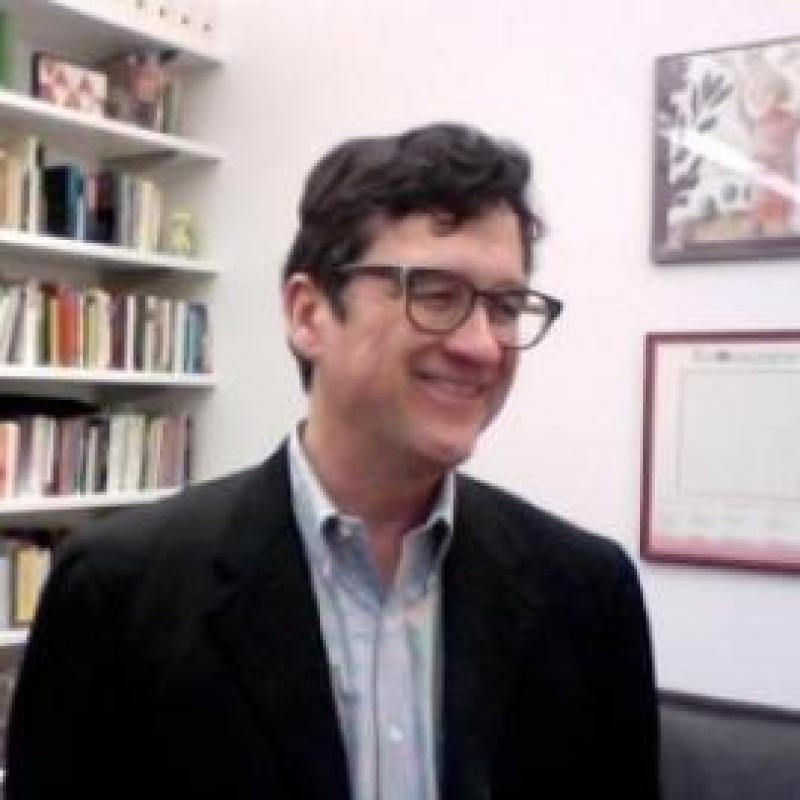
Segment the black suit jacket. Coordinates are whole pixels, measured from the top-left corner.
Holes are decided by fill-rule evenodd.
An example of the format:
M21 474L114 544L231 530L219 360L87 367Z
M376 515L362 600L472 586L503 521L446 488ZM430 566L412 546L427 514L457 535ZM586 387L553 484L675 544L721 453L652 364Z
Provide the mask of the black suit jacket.
M286 447L260 466L189 490L169 501L112 516L72 539L63 549L47 585L30 639L12 710L6 792L11 800L42 798L132 798L277 800L345 800L349 795L345 750L339 730L314 595L290 503ZM444 666L441 783L444 800L481 800L513 798L649 800L657 795L655 696L646 620L634 568L617 545L581 531L499 490L460 476L453 544L443 568Z

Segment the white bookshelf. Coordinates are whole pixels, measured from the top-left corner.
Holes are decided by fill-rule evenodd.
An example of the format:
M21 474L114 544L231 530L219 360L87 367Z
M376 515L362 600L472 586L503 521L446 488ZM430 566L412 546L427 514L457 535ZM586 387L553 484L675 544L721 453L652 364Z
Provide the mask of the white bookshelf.
M222 64L223 54L216 45L139 12L122 0L0 0L0 9L10 10L21 57L36 49L54 53L77 63L91 64L122 52L144 47L179 51L177 63L187 84L204 80L206 70ZM159 177L167 183L188 178L187 169L214 167L223 160L223 154L212 145L189 136L166 134L120 121L67 109L15 91L0 90L0 129L6 135L31 134L68 156L130 165L130 171L177 164L182 168ZM207 299L207 279L218 275L218 264L208 261L0 228L0 271L7 265L16 270L15 281L22 276L62 280L72 283L69 269L89 269L95 274L94 281L103 284L103 273L116 286L119 280L133 280L134 286L125 291ZM136 405L155 399L159 412L195 409L197 396L216 387L215 375L177 372L150 372L0 364L0 392L72 397L101 402L113 394L114 401ZM0 522L44 516L56 522L82 514L157 500L179 490L172 489L154 492L114 493L61 497L19 497L0 501ZM165 291L164 280L175 280L175 286Z
M34 259L44 262L56 262L130 271L166 271L171 273L212 277L219 273L218 266L211 261L173 256L162 253L149 253L114 245L100 244L14 230L0 227L0 251L28 259Z
M24 644L27 640L28 636L28 628L8 628L6 629L0 629L0 647ZM2 774L1 769L0 774Z
M213 41L134 10L133 0L0 0L0 9L11 11L17 45L15 91L0 89L0 130L5 138L28 133L37 137L59 157L90 164L108 162L112 168L132 172L154 172L151 178L178 191L175 197L165 196L167 211L182 210L180 201L212 188L205 181L212 168L224 161L224 154L211 144L187 135L167 134L116 120L63 108L24 94L29 53L39 49L88 66L123 52L146 47L180 52L170 64L180 68L183 88L190 90L225 59L222 50ZM118 291L208 301L220 266L209 260L189 258L0 228L0 274L7 280L35 279L102 286ZM32 366L0 364L0 393L77 399L102 407L110 403L160 413L196 412L218 382L214 374ZM180 487L145 491L111 492L61 496L22 496L0 500L0 528L72 528L103 512L155 502L179 493ZM0 629L0 648L26 645L27 628ZM192 99L189 91L184 98L206 101L208 83ZM204 219L203 239L214 237L210 221ZM6 773L0 767L0 786ZM219 0L220 11L228 4ZM198 440L203 433L194 427Z
M185 161L206 162L222 161L222 153L211 146L183 137L151 130L117 120L57 106L49 102L14 92L0 90L0 128L20 130L37 135L43 139L55 142L65 150L78 155L86 154L104 160L138 157L155 157L166 156Z
M217 384L213 374L201 373L154 372L133 370L89 369L72 367L28 366L10 364L0 364L0 383L29 381L50 384L77 384L162 387L170 388L203 389L211 389Z
M215 66L225 62L225 49L214 39L185 29L174 20L164 22L155 15L136 12L131 1L115 0L0 0L0 7L15 11L21 32L36 31L38 40L48 49L63 53L79 52L89 61L97 61L122 50L134 47L149 47L180 50L181 65L191 68ZM231 0L220 0L220 8L228 4Z
M23 515L61 514L70 512L120 508L149 503L175 495L179 492L180 488L167 488L148 491L119 493L115 492L41 497L35 496L25 496L6 499L0 499L0 518Z

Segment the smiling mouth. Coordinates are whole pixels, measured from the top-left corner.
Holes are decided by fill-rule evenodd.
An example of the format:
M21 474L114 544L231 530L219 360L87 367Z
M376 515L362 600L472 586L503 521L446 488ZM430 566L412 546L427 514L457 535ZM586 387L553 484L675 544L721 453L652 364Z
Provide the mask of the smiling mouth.
M442 396L455 399L470 399L479 397L487 390L487 383L468 379L443 376L427 373L417 373L416 378L426 386Z

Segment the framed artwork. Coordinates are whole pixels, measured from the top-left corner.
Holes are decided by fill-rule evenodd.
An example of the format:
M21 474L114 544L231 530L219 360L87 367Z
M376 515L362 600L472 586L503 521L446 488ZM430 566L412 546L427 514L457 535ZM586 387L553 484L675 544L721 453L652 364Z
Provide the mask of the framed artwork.
M800 573L800 330L795 331L648 333L645 342L644 421L640 551L646 560L699 565L712 565Z
M800 37L711 50L658 57L655 72L655 98L653 206L651 249L655 262L667 262L797 256L800 252Z
M32 95L61 107L98 116L104 116L108 89L108 78L106 74L98 70L79 65L42 52L35 52L32 57Z

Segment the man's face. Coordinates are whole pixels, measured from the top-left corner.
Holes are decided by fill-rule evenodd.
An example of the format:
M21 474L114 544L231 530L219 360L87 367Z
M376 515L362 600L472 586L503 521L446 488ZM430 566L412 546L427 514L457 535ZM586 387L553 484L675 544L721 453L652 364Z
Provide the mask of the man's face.
M517 352L499 347L480 302L471 315L457 330L443 336L421 332L407 319L403 294L390 280L374 276L358 276L348 282L342 296L345 318L338 317L326 302L318 308L314 379L311 390L311 423L342 436L362 456L397 459L408 469L446 470L469 457L479 435L502 407L516 370ZM505 205L448 231L432 215L419 213L396 221L385 222L359 264L390 264L447 269L462 275L479 288L518 286L526 284L520 229L516 215Z

